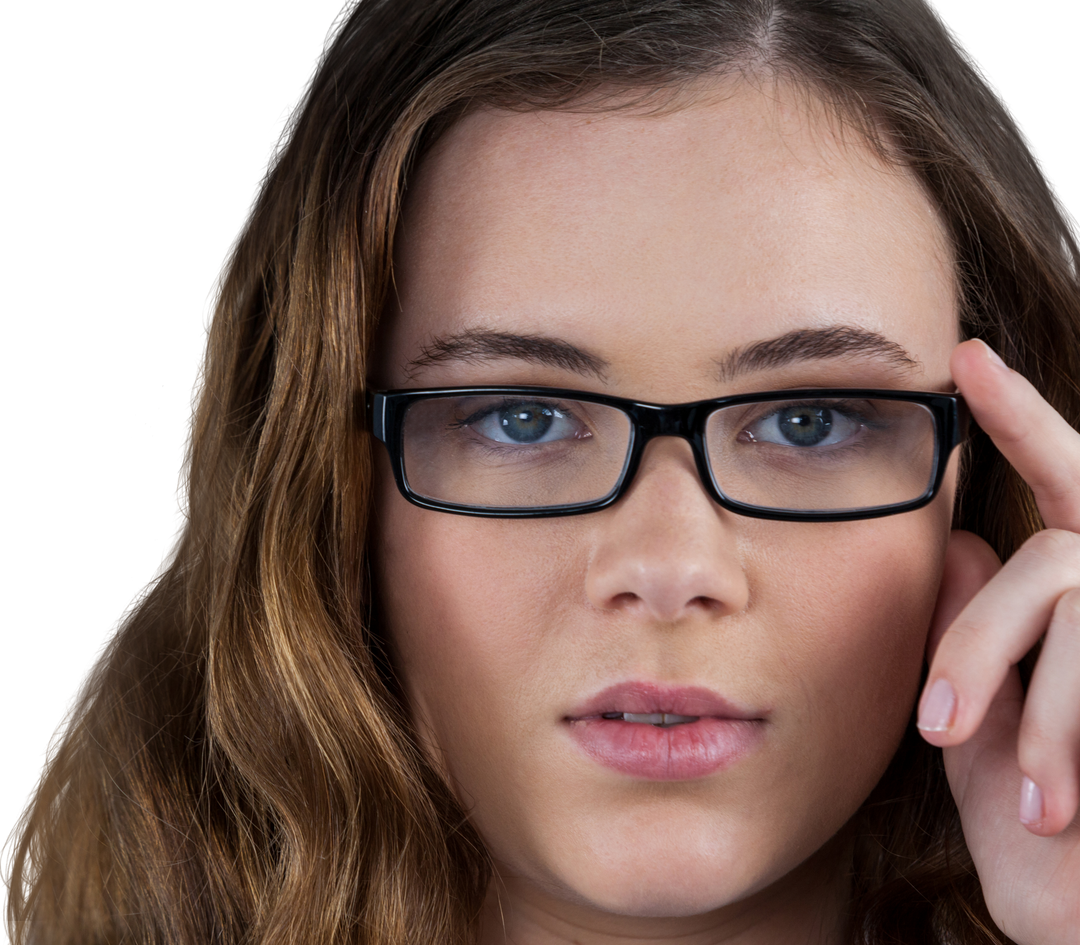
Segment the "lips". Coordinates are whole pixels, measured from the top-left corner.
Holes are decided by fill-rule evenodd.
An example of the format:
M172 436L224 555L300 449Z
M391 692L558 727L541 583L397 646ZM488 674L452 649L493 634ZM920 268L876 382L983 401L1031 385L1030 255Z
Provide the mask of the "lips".
M639 714L663 713L686 716L722 718L738 720L753 720L761 717L758 713L737 706L708 689L700 687L669 687L641 682L628 682L609 687L588 700L570 714L572 720L584 720L615 712Z
M731 766L755 748L763 736L765 721L762 713L735 705L709 690L697 687L666 687L637 681L609 687L573 710L565 719L572 737L582 751L599 764L637 778L666 781L698 779Z

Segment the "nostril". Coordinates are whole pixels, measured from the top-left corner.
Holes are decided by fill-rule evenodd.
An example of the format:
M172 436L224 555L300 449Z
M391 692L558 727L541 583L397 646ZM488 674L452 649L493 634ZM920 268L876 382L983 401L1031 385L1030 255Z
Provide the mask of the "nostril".
M621 609L631 607L638 603L642 600L637 594L630 592L626 592L617 594L610 598L610 607L613 609Z

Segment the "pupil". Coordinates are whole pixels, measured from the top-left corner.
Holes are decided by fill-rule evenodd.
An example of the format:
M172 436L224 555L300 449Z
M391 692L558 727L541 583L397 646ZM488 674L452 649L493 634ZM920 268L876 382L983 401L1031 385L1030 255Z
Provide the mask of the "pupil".
M507 436L518 442L534 442L540 439L550 428L555 416L554 412L550 407L530 406L518 406L503 410L500 414L500 425Z
M782 435L792 443L799 446L812 446L818 444L828 436L832 423L831 411L827 408L803 407L792 407L781 410L778 421Z

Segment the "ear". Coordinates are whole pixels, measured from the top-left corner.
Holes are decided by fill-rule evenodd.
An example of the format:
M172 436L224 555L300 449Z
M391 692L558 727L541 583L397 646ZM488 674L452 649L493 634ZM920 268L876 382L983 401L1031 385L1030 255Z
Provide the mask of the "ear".
M988 543L973 533L961 530L955 530L951 533L946 554L943 574L927 642L926 659L929 664L932 660L941 638L970 601L1002 567L1001 561Z

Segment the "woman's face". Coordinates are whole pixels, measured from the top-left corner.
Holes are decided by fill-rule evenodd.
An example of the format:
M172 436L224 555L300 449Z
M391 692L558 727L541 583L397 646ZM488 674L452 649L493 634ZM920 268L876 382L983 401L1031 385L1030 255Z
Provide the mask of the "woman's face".
M380 590L396 664L426 748L446 773L488 845L508 895L541 911L593 916L694 916L791 894L815 850L828 862L830 840L864 800L895 752L913 705L950 522L954 467L939 498L921 510L879 519L837 523L779 522L742 517L718 507L703 490L687 441L666 437L651 441L630 491L611 508L573 517L515 520L474 518L420 509L398 495L381 448L376 547ZM947 361L958 332L949 243L934 208L911 174L886 163L809 96L790 86L730 79L664 113L477 112L452 127L422 164L410 190L395 261L399 308L385 323L378 387L540 384L672 404L739 393L819 386L951 390ZM693 729L597 719L604 712L680 711L719 717L718 747L706 764L694 763ZM607 760L589 726L638 726ZM687 762L664 766L664 752L681 738ZM494 342L489 333L530 339L529 343ZM769 356L746 356L765 342Z

